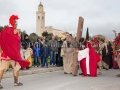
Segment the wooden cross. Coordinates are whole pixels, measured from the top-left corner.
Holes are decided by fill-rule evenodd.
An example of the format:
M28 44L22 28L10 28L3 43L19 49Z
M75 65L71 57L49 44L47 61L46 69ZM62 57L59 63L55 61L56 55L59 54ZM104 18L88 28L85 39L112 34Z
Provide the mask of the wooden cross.
M83 27L84 19L81 17L79 17L78 26L77 30L77 34L76 41L79 43L80 38L82 37ZM74 53L73 63L72 68L72 75L76 76L78 73L78 53ZM78 49L78 48L77 47L77 49Z

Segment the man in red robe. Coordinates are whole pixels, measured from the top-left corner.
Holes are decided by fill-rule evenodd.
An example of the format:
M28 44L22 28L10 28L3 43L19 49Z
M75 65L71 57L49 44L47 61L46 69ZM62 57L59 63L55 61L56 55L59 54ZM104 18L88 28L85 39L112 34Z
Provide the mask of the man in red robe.
M81 71L82 69L83 76L87 76L96 77L97 75L97 66L96 53L94 49L89 41L86 41L85 44L85 49L83 50L77 51L78 53L78 61L80 61Z
M16 20L20 19L17 17L19 16L13 15L12 15L9 20L9 22L11 26L4 27L2 31L0 33L0 49L1 57L0 55L1 59L0 72L0 82L1 82L3 75L4 71L8 69L9 65L11 64L14 70L14 86L19 86L23 85L22 83L18 82L18 77L19 73L18 72L21 67L24 68L28 66L29 64L29 62L25 60L22 60L20 53L20 31L15 28L17 28L17 24ZM0 89L4 88L2 87L0 83Z

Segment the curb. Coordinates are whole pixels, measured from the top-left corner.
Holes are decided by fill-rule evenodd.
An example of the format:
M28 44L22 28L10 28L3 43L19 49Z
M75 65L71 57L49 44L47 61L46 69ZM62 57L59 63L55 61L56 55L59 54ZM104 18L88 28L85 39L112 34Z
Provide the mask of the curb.
M53 68L31 68L28 70L20 70L19 75L20 76L30 75L35 74L43 73L50 72L59 71L63 70L63 67L55 67ZM10 70L6 72L5 72L3 76L3 78L9 78L13 77L13 69L12 71Z

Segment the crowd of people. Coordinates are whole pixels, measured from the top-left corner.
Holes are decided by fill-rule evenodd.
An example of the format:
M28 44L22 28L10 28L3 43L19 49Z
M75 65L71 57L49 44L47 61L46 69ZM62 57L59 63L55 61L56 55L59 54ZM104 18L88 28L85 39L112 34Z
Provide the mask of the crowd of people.
M61 38L58 38L58 40L56 40L54 35L53 35L51 40L47 41L45 37L41 38L42 39L38 38L34 43L30 43L32 42L30 41L28 36L27 33L24 37L24 40L20 40L22 41L21 44L21 57L26 60L27 60L31 63L30 64L27 68L26 66L26 69L30 69L28 68L34 65L34 67L47 67L48 69L48 58L50 58L50 67L62 66L63 64L62 57L60 55L61 51L61 47L63 40L62 42ZM33 58L33 64L32 61L32 56Z

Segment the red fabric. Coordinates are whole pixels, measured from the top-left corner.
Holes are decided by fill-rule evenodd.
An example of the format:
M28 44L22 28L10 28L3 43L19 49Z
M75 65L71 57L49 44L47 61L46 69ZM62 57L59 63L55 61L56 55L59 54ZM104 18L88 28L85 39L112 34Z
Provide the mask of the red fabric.
M95 77L97 76L97 62L96 53L94 49L91 45L90 42L86 42L86 46L88 46L89 50L89 56L90 60L89 65L90 63L89 67L90 65L90 76Z
M1 60L7 60L7 61L11 59L3 52L1 54Z
M5 27L2 31L0 37L0 44L2 49L5 54L13 60L17 62L21 65L22 68L26 68L30 63L27 61L22 59L20 53L20 37L16 34L14 34L14 28L12 27Z
M97 62L99 62L101 59L100 55L96 53Z
M90 76L92 77L96 77L97 75L97 60L96 53L94 49L91 45L90 42L86 42L85 48L89 48L89 60L90 58L89 64L90 68L89 66L90 70ZM83 75L86 76L87 76L86 63L86 59L85 58L80 61L80 65L82 70Z
M81 60L80 63L80 67L82 72L84 76L87 76L87 72L86 69L87 71L86 66L86 58L85 58Z

